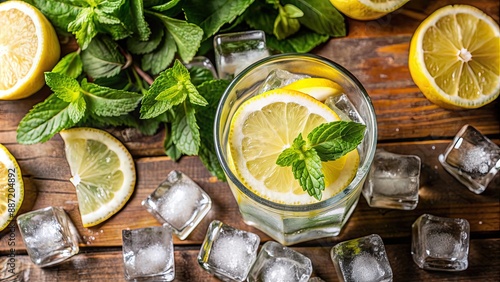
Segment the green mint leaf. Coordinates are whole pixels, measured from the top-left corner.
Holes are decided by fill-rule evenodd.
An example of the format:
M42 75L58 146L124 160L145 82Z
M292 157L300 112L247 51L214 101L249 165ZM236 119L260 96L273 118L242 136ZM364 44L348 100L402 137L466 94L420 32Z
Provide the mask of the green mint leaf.
M70 103L78 99L81 95L80 90L80 86L77 81L73 78L62 74L51 72L45 72L45 79L46 83L51 89L58 98L66 102Z
M17 134L17 141L21 144L33 144L46 141L62 130L72 127L75 123L71 118L69 112L70 103L64 101L58 98L56 95L52 94L44 101L34 106L23 118L18 125Z
M279 12L275 9L271 8L271 6L267 5L263 5L258 2L254 2L247 10L244 15L245 22L252 28L257 30L261 30L265 32L265 33L269 35L273 34L274 20L279 16Z
M173 67L169 68L159 74L143 98L140 111L142 119L146 119L153 118L164 113L172 107L181 103L185 100L188 94L183 90L183 84L187 81L189 81L189 73L185 67L177 60L176 60ZM157 99L159 95L161 99Z
M62 58L60 60L54 67L52 70L53 73L59 73L73 78L77 78L82 72L83 68L82 62L79 51L77 51L69 53Z
M187 155L197 155L199 150L200 143L200 139L199 128L197 124L195 114L195 110L189 101L185 101L185 102L175 107L174 112L175 112L175 116L172 122L172 134L173 142L178 150Z
M295 18L297 14L298 15L302 16L301 11L293 5L288 4L284 7L279 6L279 13L274 23L273 34L280 40L284 39L297 32L300 28L300 22ZM289 7L294 7L299 11L297 11ZM290 9L293 16L288 13Z
M86 7L81 9L76 18L67 25L67 30L75 35L77 41L82 50L86 49L92 40L98 33L95 23L96 19L95 20L96 15L92 7Z
M230 23L234 20L246 10L254 0L213 0L209 1L201 0L188 0L183 2L183 8L187 20L201 27L204 33L203 40L205 40L218 32L221 27L226 23Z
M307 142L303 139L302 134L299 134L294 140L291 147L287 148L279 155L277 160L276 163L277 164L284 167L287 166L292 166L294 162L300 160L303 155L303 151L305 147L306 143Z
M193 85L198 86L207 81L214 80L215 78L213 73L208 69L203 67L193 66L189 68L190 78L190 79L193 84Z
M91 112L98 116L120 116L128 113L134 110L140 102L142 95L134 92L130 92L122 90L118 90L98 85L93 83L88 83L85 78L81 83L81 88L85 96L85 100L87 101L87 106L90 112Z
M155 16L162 21L166 28L168 33L170 33L176 45L177 51L182 61L187 62L191 61L196 54L201 42L203 34L203 30L195 24L185 21L168 17L168 16L153 12L149 12L150 14Z
M303 12L304 16L299 18L300 23L317 33L324 34L334 37L346 36L346 30L344 18L329 1L319 0L283 0L282 2L286 4L291 4L295 6Z
M300 9L295 6L291 4L285 4L287 5L283 6L288 18L299 18L303 16L304 16L304 14Z
M287 38L283 40L279 40L275 37L270 35L267 36L266 41L268 48L286 53L290 52L294 52L305 53L310 51L322 43L326 42L330 37L327 35L322 35L314 32L306 28L302 27L298 32Z
M78 122L84 117L86 109L86 103L84 98L83 97L79 97L79 98L71 102L68 108L68 112L69 116L74 123Z
M170 157L173 161L178 161L182 155L182 153L176 146L173 141L173 138L171 133L171 129L170 127L166 125L165 133L165 137L163 145L166 155Z
M307 138L310 146L315 149L322 161L327 161L336 160L356 148L361 142L364 136L366 126L359 123L343 121L335 121L337 122L324 123L314 129L308 134Z
M75 20L77 16L83 8L79 2L73 1L49 0L27 0L27 2L38 8L49 20L54 26L64 31L69 31L67 30L69 23Z
M121 70L124 65L124 57L120 53L118 49L118 44L114 41L106 37L99 37L101 38L96 38L91 42L86 50L82 51L83 70L93 78L110 77L117 75Z
M177 5L180 1L181 0L170 0L165 3L157 5L151 7L151 9L161 12L163 12L171 9Z
M199 94L205 98L208 104L203 107L196 107L196 117L199 127L201 144L200 142L200 148L198 154L202 162L212 175L216 176L219 180L223 181L226 179L222 168L216 156L213 132L215 114L220 98L229 84L229 81L225 80L208 80L197 86Z
M152 52L159 46L161 42L164 35L163 27L158 28L155 24L152 30L150 36L147 40L143 40L139 37L131 37L127 38L126 44L127 46L127 50L131 53L140 55Z
M142 41L147 41L149 38L152 32L144 16L144 9L142 0L130 0L130 12L132 20L135 38L137 38Z
M313 148L304 152L303 153L303 158L295 161L292 165L292 171L295 179L297 179L304 190L308 192L309 195L314 197L319 201L322 197L322 192L325 188L324 175L322 169L321 159Z
M154 75L158 74L163 71L171 64L174 59L177 49L175 42L168 30L161 40L160 44L157 49L151 52L146 54L142 57L141 64L144 71L149 71Z

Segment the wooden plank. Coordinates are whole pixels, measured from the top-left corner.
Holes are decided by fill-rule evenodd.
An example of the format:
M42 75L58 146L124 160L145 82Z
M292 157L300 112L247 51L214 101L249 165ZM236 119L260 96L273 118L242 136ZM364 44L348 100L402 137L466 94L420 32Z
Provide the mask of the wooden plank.
M458 272L449 272L427 271L421 269L413 262L409 242L392 244L384 239L387 255L392 268L394 281L496 281L500 275L500 263L498 259L500 255L500 239L490 239L472 240L470 245L469 266L466 270ZM1 281L36 281L40 282L49 281L124 281L123 257L120 249L103 252L81 252L67 261L57 266L42 269L32 264L27 256L18 254L15 257L15 270L17 280L12 277ZM175 266L176 276L174 281L219 281L202 269L197 262L197 256L199 252L199 246L193 246L187 247L175 246ZM330 258L331 245L326 244L314 247L290 247L311 259L313 267L313 277L320 277L326 281L340 281ZM8 257L0 257L0 265L6 265ZM6 272L0 272L0 279L6 278Z
M200 244L203 239L208 225L212 220L217 219L236 227L258 233L265 241L270 238L257 230L244 224L238 211L237 205L229 190L227 183L221 182L209 174L197 157L186 157L176 164L167 157L136 158L136 165L138 173L136 190L131 199L119 213L101 225L90 229L83 228L80 219L74 186L68 181L70 177L69 169L62 152L62 142L51 141L45 144L53 147L54 154L47 157L44 153L34 158L21 158L19 162L22 170L33 176L33 180L38 190L38 196L33 209L43 208L51 205L64 207L77 226L82 237L82 246L121 246L121 229L158 225L157 221L140 204L164 179L169 172L174 169L182 171L195 180L212 198L213 206L208 215L185 241L176 241L176 244ZM335 242L359 236L369 231L391 238L410 237L410 226L419 215L429 213L440 216L465 218L471 223L471 232L479 234L497 231L500 224L500 176L496 177L485 192L479 195L472 193L446 172L438 161L438 156L449 144L450 140L436 140L416 142L379 144L379 147L391 152L418 155L422 160L422 170L420 196L420 201L416 209L412 211L391 210L370 208L364 198L360 199L358 206L341 234L337 237L324 240ZM9 249L5 241L0 240L0 252ZM18 248L23 248L21 241Z

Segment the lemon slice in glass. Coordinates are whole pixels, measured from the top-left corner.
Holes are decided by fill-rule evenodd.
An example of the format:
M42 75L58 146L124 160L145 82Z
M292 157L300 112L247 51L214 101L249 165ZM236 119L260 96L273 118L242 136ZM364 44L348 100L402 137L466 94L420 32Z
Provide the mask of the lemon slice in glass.
M325 105L309 95L298 91L283 89L275 89L253 97L243 103L236 112L231 122L229 136L229 145L234 168L241 181L248 188L261 197L277 203L296 205L314 203L318 201L304 191L293 175L291 167L282 167L277 165L276 161L280 153L286 148L290 147L294 140L301 132L304 137L319 124L340 120L337 114ZM359 155L356 149L336 160L322 163L325 183L322 200L328 199L341 191L351 182L357 171L359 162Z
M74 128L61 131L60 134L64 141L66 157L72 174L71 182L76 186L78 202L82 221L84 227L91 227L103 222L119 211L126 203L133 193L136 180L136 174L134 162L131 155L122 143L110 134L102 130L90 128Z
M497 98L500 92L500 30L498 24L490 17L477 8L466 5L454 5L442 8L436 11L422 22L415 32L411 40L409 55L409 70L415 83L426 97L432 102L442 107L451 109L478 108L491 102Z
M281 88L299 91L307 94L311 96L320 101L324 101L330 96L343 94L343 89L340 85L336 83L331 80L323 78L304 78L291 83Z
M362 20L372 20L377 19L396 10L402 6L410 0L330 0L331 3L341 12L348 17L353 19Z
M51 24L38 9L27 3L20 1L8 1L0 4L0 22L2 25L0 35L0 100L13 100L27 97L38 91L45 83L44 76L44 72L52 69L59 59L60 53L60 48L58 38Z
M9 152L7 148L0 144L0 231L6 228L16 215L21 207L24 197L24 184L20 168L14 156Z

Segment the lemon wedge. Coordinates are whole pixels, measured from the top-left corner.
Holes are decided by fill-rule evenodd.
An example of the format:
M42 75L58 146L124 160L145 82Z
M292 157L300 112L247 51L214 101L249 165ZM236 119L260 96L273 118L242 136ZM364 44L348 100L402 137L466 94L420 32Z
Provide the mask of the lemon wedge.
M410 0L330 0L334 7L336 8L345 15L350 18L360 20L372 20L377 19L394 11L401 7Z
M70 180L76 188L78 201L83 227L91 227L103 222L118 212L126 203L133 193L136 181L136 172L134 162L131 155L122 143L110 134L102 130L90 128L73 128L59 132L65 143L65 152L72 176Z
M44 71L50 71L55 65L59 59L60 55L60 48L58 38L53 27L50 23L38 9L27 3L20 1L8 1L0 4L0 21L2 24L2 30L0 34L0 100L14 100L27 97L37 92L45 84L44 75Z
M307 94L311 96L320 101L324 101L330 96L343 94L343 89L340 85L336 83L331 80L323 78L304 78L291 83L281 88L299 91Z
M500 92L500 30L498 24L490 17L477 8L466 5L454 5L444 7L436 11L424 20L419 26L412 37L409 52L409 70L415 83L426 97L432 102L444 108L452 109L477 108L485 105L496 99Z
M294 139L301 133L304 137L312 130L322 123L340 120L337 114L325 105L307 94L289 89L275 89L253 97L246 101L239 107L231 121L229 136L229 144L232 164L240 180L255 193L261 197L277 203L292 205L299 205L313 203L318 201L302 189L300 185L293 175L291 168L278 166L276 161L280 153L292 144ZM358 168L359 155L356 149L334 161L323 162L322 167L325 178L325 189L323 193L323 200L331 197L343 190L352 180Z
M0 231L6 228L16 215L21 207L24 197L24 184L21 171L17 162L13 155L9 152L7 148L0 144Z

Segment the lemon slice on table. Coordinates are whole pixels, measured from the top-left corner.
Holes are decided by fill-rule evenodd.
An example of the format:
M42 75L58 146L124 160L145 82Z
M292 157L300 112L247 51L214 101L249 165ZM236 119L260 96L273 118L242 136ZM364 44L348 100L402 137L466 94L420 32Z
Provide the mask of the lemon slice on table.
M291 83L281 88L299 91L307 94L311 96L320 101L324 101L330 96L343 94L343 88L338 84L328 79L322 78L304 78Z
M300 132L305 138L309 132L322 123L340 120L337 114L325 105L308 95L297 91L282 89L275 89L253 97L243 103L236 112L231 122L229 136L229 145L234 168L239 178L248 188L261 197L277 203L294 205L314 203L318 201L310 196L301 187L298 181L294 178L291 167L282 167L277 165L276 161L280 153L291 145ZM328 199L341 191L351 182L357 171L359 162L359 155L356 149L336 160L322 163L325 180L325 188L322 199Z
M345 15L350 18L360 20L372 20L377 19L396 10L402 6L410 0L329 0L334 6L336 8Z
M7 148L0 144L0 231L6 228L16 215L21 207L24 197L24 184L20 168L14 156L9 152Z
M44 76L44 72L52 69L59 59L60 53L60 48L57 36L51 24L38 9L29 4L19 1L8 1L0 4L0 22L2 25L0 35L0 100L14 100L27 97L38 91L45 83Z
M133 193L136 180L136 174L134 162L131 155L122 143L110 134L102 130L90 128L75 128L61 131L60 135L64 139L66 156L72 175L71 181L76 188L80 213L84 227L91 227L103 222L118 212L126 203Z
M442 107L452 109L477 108L489 103L498 97L500 90L500 30L498 25L495 21L480 10L474 7L465 5L447 6L436 11L424 20L416 30L411 40L409 55L409 70L415 83L426 97L432 102Z

